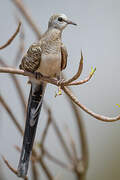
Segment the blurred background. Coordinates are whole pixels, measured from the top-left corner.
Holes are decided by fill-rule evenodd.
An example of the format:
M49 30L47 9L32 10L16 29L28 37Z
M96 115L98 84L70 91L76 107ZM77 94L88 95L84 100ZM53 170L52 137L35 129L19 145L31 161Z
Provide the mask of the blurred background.
M78 24L78 27L69 26L63 33L63 41L67 47L68 53L69 54L67 67L65 71L66 77L70 78L77 70L79 62L81 49L84 57L84 68L81 77L83 80L89 73L93 65L97 69L92 79L86 84L72 88L79 101L87 107L97 113L111 117L120 114L120 108L115 104L120 104L120 100L119 96L120 90L119 80L120 74L120 25L120 0L91 0L81 1L83 0L70 1L66 0L56 1L23 0L35 22L43 33L47 28L49 17L55 13L65 13L70 19ZM82 117L84 122L88 142L89 152L89 166L87 174L87 179L92 180L116 180L120 179L120 143L119 139L120 133L120 122L108 123L101 122L95 119L81 110ZM15 6L12 1L6 0L0 2L0 45L4 44L9 38L15 30L17 26L16 17L15 19L16 13L22 22L25 35L25 52L32 43L36 41L36 36L28 25ZM67 138L67 134L65 128L65 123L67 123L74 139L76 143L77 149L79 152L79 142L76 129L76 125L74 122L74 116L68 103L64 95L54 98L57 87L49 84L45 94L45 100L50 107L64 137ZM11 121L9 116L1 105L0 107L0 154L4 155L14 168L17 168L19 157L19 153L15 150L14 145L22 146L22 138ZM19 122L23 125L24 119L20 102L20 101L13 82L9 75L5 74L0 74L0 92L12 109ZM19 34L17 36L10 46L0 51L0 55L9 66L13 66L13 61L15 61L15 57L19 46ZM45 144L51 152L61 159L65 158L64 152L63 152L51 126ZM73 180L76 178L72 174L53 164L48 162L55 176L59 175L61 180ZM9 170L0 157L0 167L5 178L0 178L0 180L9 179L17 180L18 178L11 172ZM40 138L45 126L46 116L43 108L41 114L38 126L36 139ZM20 82L27 102L30 87L27 83L27 78L25 77L18 76ZM47 179L42 173L43 179Z

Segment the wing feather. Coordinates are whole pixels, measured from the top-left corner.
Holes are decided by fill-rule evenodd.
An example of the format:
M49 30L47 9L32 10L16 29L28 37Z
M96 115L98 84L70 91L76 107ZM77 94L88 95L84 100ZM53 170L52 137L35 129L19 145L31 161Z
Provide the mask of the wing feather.
M40 43L36 43L32 44L28 50L26 55L24 55L24 56L21 63L19 67L21 68L19 69L22 69L26 71L33 72L35 72L39 67L41 59L41 50Z
M61 70L65 69L67 65L67 59L68 55L66 47L62 44L61 49Z

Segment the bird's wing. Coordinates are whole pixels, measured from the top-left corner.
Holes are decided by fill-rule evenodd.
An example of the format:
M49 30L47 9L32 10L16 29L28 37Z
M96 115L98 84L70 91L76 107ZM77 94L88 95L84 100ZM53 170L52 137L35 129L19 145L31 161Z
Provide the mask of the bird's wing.
M34 72L39 68L40 63L41 59L41 55L42 51L41 48L40 43L35 43L31 45L28 50L26 55L24 56L20 65L19 68L25 70L25 71Z
M67 59L68 55L66 47L62 44L61 49L61 70L65 69L67 65Z

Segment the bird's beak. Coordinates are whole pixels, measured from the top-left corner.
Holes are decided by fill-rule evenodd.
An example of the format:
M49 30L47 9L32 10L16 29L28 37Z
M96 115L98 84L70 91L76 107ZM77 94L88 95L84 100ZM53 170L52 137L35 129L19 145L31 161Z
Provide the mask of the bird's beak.
M66 19L62 20L68 24L77 25L77 24L69 20L64 20Z

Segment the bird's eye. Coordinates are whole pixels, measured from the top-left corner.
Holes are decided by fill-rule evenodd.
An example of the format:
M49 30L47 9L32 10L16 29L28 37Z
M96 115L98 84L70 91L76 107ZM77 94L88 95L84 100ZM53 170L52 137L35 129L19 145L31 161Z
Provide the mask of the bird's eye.
M60 18L59 16L58 21L62 22L63 20L61 16Z

